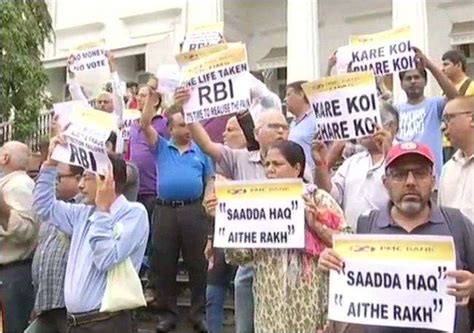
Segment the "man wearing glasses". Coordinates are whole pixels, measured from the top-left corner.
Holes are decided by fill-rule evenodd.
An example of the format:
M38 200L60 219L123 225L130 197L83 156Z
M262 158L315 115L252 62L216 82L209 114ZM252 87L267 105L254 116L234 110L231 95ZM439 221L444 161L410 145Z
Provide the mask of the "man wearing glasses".
M39 233L38 245L33 259L32 268L32 276L36 294L34 308L34 312L40 325L47 327L52 332L63 333L67 333L67 314L64 301L64 281L66 270L67 259L69 251L70 237L51 224L45 223L41 223ZM66 202L75 203L80 202L81 198L79 194L79 183L82 176L83 168L68 165L63 163L59 163L57 168L58 172L57 177L56 195L58 199Z
M447 272L447 276L455 278L456 282L449 286L448 294L455 296L457 301L455 326L454 333L460 333L471 332L468 304L469 298L474 295L473 270L474 272L474 227L469 220L456 210L450 210L437 206L435 202L430 199L435 183L434 168L435 158L430 148L426 145L413 142L406 142L393 147L388 153L385 168L384 184L390 197L390 202L385 208L372 211L368 216L364 214L359 219L357 227L357 234L414 235L428 235L453 236L456 252L456 270ZM332 249L328 248L319 256L319 267L326 271L332 269L339 271L343 268L343 258ZM365 326L363 332L368 333L391 333L414 332L435 333L434 330L400 328L395 327Z
M443 128L444 132L454 147L458 149L451 159L447 162L443 168L440 181L439 202L440 205L457 208L474 223L474 116L474 97L470 96L468 97L462 96L451 101L446 105L443 116Z

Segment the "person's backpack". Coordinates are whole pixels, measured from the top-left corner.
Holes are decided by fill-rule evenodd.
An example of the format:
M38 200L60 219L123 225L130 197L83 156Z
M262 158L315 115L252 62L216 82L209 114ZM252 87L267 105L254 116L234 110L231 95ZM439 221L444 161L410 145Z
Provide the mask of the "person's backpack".
M467 255L469 250L468 245L469 241L466 237L468 234L466 223L469 223L464 217L460 210L446 207L440 207L440 210L446 222L449 231L454 240L456 253L459 257L463 270L474 271L474 256ZM367 234L371 233L372 227L378 213L378 210L373 210L367 215L362 215L358 218L356 233ZM474 330L474 301L471 299L468 306L469 310L470 324L471 330Z

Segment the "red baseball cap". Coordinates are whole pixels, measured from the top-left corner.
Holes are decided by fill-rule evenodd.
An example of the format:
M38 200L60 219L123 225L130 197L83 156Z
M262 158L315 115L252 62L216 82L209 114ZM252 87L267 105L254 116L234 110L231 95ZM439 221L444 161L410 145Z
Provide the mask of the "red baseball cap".
M435 158L430 147L427 145L421 143L409 142L403 142L392 147L388 152L386 158L386 162L385 167L388 168L394 161L403 156L411 154L415 154L421 156L425 158L434 165L435 163Z

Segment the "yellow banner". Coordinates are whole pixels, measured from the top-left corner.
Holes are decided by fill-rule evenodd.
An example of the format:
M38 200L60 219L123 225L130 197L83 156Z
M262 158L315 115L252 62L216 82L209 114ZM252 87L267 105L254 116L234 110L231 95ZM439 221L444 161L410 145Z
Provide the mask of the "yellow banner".
M73 51L71 52L77 51L84 50L96 47L104 46L105 44L105 39L99 39L101 40L96 40L87 42L79 45L70 51Z
M182 53L175 56L175 58L179 66L181 67L191 62L196 60L201 59L214 53L222 51L228 48L230 44L217 44L211 46L202 48L188 52Z
M247 63L247 55L246 48L244 44L238 44L219 52L213 53L207 56L200 60L195 61L184 67L182 70L183 79L188 80L193 77L195 77L202 73L208 72L215 69L225 67L231 65L241 63Z
M354 73L350 73L336 76L326 77L316 81L303 84L302 87L307 97L311 100L311 96L317 93L350 87L365 86L375 85L375 78L373 72L358 72Z
M411 236L401 237L394 237L390 235L384 235L385 239L371 235L354 235L354 238L342 239L334 238L333 249L344 259L377 260L441 261L451 261L455 259L455 254L452 241L431 239L427 237L420 236L420 241Z
M216 182L215 186L216 188L216 196L219 201L237 199L261 199L276 198L281 199L287 197L293 198L303 195L304 189L302 181L298 179L285 180L281 180L276 181L266 180L268 181L245 182L240 181Z
M118 126L117 119L115 115L101 111L90 108L86 108L81 106L74 106L71 116L71 122L77 122L96 125L106 130L117 130Z
M223 22L215 22L213 23L209 23L191 26L188 32L189 33L197 33L214 32L218 32L222 34L223 34L224 24Z
M354 36L350 36L349 40L349 44L354 45L370 44L374 43L383 42L389 40L406 39L410 39L411 35L411 26L404 26L372 34Z

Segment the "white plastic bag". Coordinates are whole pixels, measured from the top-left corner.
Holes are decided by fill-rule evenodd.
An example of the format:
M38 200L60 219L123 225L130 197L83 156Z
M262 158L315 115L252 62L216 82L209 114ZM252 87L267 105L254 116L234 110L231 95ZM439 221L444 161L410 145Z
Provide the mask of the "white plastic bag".
M106 287L100 310L100 312L113 312L146 306L146 302L139 277L129 256L125 261L117 265L107 272L107 278ZM117 223L114 227L114 231L116 238L119 238L123 231L123 226L121 223Z

